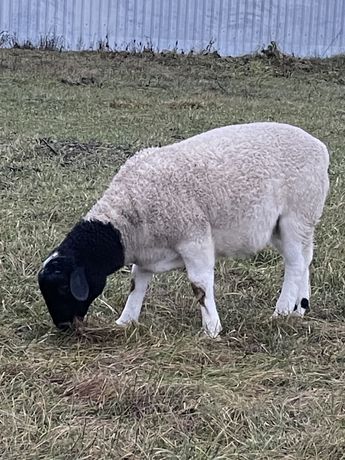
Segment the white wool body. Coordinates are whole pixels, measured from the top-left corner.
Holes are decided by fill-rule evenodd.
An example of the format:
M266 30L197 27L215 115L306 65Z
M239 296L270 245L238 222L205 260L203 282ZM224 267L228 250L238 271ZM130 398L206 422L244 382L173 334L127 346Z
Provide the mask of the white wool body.
M221 328L213 296L213 272L215 260L220 256L239 257L254 254L269 244L274 245L284 257L285 263L284 285L274 314L289 314L295 310L302 315L304 311L300 304L303 298L309 299L309 265L311 261L314 229L321 216L329 187L328 171L329 157L326 145L300 128L285 124L267 122L236 125L217 128L171 145L146 149L136 154L121 167L102 197L86 215L85 219L112 223L121 233L125 250L125 264L134 264L133 271L136 287L129 297L120 324L136 320L149 279L149 274L185 266L190 280L203 294L203 327L213 336L217 335Z

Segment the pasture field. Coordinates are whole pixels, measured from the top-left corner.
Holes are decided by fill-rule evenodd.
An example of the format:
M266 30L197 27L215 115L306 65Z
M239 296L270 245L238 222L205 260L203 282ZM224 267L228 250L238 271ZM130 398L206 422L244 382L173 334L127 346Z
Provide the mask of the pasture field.
M223 60L215 55L188 56L118 53L65 53L23 50L0 50L0 433L0 458L5 459L51 460L133 459L225 459L345 459L345 248L345 76L345 57L321 61L298 60L278 55ZM128 269L110 277L105 292L91 307L86 328L77 333L61 334L53 326L38 289L36 278L41 262L102 193L114 173L129 156L143 146L166 144L223 124L268 120L295 123L326 142L332 153L330 172L331 189L324 215L317 231L312 276L312 311L303 319L270 319L282 281L282 260L269 248L250 260L218 262L216 273L216 295L224 330L219 341L202 338L200 312L183 271L157 276L147 295L140 325L123 330L115 327L115 320L125 302L130 283Z

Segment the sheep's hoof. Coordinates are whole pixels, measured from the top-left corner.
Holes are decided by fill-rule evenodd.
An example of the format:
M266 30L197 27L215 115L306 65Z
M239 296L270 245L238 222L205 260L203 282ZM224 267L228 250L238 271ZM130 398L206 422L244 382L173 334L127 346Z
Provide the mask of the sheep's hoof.
M116 325L122 328L125 328L131 325L133 321L123 321L119 319L115 321Z
M294 310L291 314L291 316L303 318L307 310L305 309L299 305L298 306L296 305Z
M305 313L306 310L302 308L299 306L295 306L294 310L290 312L279 312L275 310L271 316L271 319L274 320L278 318L286 317L290 316L295 317L303 317Z
M290 316L293 312L293 310L288 309L276 308L271 316L271 319L275 319L279 317L285 317Z
M204 327L203 329L204 335L211 339L220 341L220 339L219 335L222 330L222 327L217 325L218 326L212 327Z
M274 320L278 319L279 318L285 318L290 315L292 314L289 312L280 312L274 311L272 315L271 314L271 319Z
M207 337L213 341L219 342L221 341L221 337L219 335L213 336L211 336L207 334Z
M206 331L203 328L200 332L200 339L203 340L217 341L217 342L221 341L221 337L218 335L211 335Z

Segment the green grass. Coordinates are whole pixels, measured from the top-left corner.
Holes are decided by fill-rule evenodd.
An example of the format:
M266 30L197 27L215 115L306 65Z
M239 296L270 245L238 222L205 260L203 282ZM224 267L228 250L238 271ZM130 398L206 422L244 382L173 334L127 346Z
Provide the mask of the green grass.
M144 55L93 53L67 54L51 52L1 50L0 55L0 363L0 456L5 459L218 459L345 459L345 413L344 390L345 366L345 250L345 162L343 158L345 131L345 58L314 61L259 57L224 60L211 56ZM183 272L157 276L147 296L140 326L123 331L115 327L115 320L125 302L130 280L125 270L110 278L103 296L95 302L89 314L88 329L77 334L61 334L54 328L38 290L36 276L43 259L100 195L123 161L142 146L166 144L220 125L265 120L281 121L299 125L326 142L331 150L331 191L322 221L318 228L312 274L312 311L303 319L269 320L282 280L282 261L273 251L266 250L251 260L219 262L216 273L216 294L224 331L219 341L205 340L200 334L200 312Z

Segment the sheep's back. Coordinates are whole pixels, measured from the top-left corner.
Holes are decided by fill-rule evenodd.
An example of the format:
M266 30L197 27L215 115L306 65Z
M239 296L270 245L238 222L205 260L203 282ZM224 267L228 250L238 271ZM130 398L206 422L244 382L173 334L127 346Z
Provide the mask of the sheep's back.
M273 123L255 123L218 128L168 146L146 149L136 154L123 165L103 198L111 208L112 200L116 208L121 199L128 218L154 241L158 239L175 242L189 234L195 237L209 225L217 235L234 232L238 234L259 230L264 233L263 226L272 227L276 218L287 208L306 215L311 222L319 218L328 188L328 154L325 145L301 129L288 125Z

